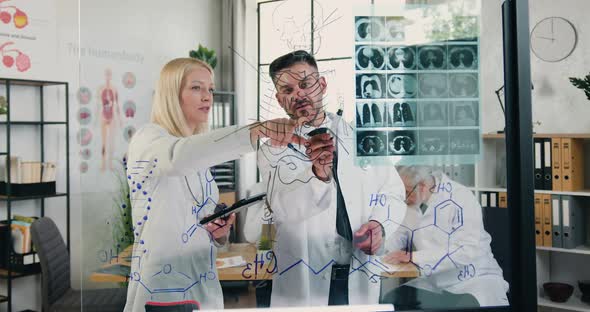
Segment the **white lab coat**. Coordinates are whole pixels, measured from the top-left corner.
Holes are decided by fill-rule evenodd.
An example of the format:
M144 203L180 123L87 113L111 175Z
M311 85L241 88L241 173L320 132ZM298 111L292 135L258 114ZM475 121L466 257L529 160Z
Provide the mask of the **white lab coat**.
M422 276L409 282L406 285L435 292L446 291L458 294L471 294L476 298L481 306L499 306L508 304L506 294L509 285L503 278L502 271L492 253L490 245L492 237L484 230L481 207L472 192L462 185L449 179L445 174L435 173L436 185L432 190L433 194L427 202L427 208L424 213L417 206L409 207L403 224L387 243L388 252L402 249L409 238L415 249L412 253L412 261L420 268Z
M258 244L260 240L262 232L262 224L272 224L272 215L267 207L266 200L260 202L248 207L247 210L243 211L241 215L245 214L245 221L242 228L243 228L244 237L247 242ZM246 195L250 196L266 192L266 184L260 182L251 187Z
M331 268L334 259L338 258L341 248L337 245L336 218L336 189L334 181L322 182L313 175L311 162L305 156L285 148L275 148L264 145L258 150L258 161L262 179L268 186L268 198L277 230L274 250L277 256L278 270L273 276L271 306L323 306L328 304ZM338 175L350 222L353 233L370 220L376 220L384 226L386 236L394 231L404 218L406 207L403 201L405 195L403 185L397 171L391 167L359 167L354 164L354 130L338 116L328 113L322 127L330 128L338 141ZM367 304L378 303L380 288L379 274L382 270L375 263L374 258L355 249L352 256L349 280L349 304ZM371 205L371 196L377 197L377 193L386 195L380 203ZM297 129L302 134L306 134L314 128ZM303 146L297 147L303 154L305 150Z
M163 302L193 300L200 302L203 309L223 309L223 296L215 264L218 245L198 222L206 215L212 213L218 198L218 189L208 168L216 164L238 158L243 154L254 150L251 144L248 130L231 127L185 138L174 137L159 125L149 124L137 131L129 145L127 169L131 193L135 240L125 312L145 311L144 306L147 301L159 301Z

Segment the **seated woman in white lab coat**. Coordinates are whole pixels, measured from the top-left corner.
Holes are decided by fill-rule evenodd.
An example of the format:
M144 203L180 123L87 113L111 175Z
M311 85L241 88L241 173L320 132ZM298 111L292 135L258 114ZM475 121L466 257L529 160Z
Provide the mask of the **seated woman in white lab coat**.
M139 129L130 142L127 163L127 177L131 192L133 227L135 238L127 300L125 311L145 311L144 307L147 301L166 302L193 300L199 301L203 309L223 309L223 296L215 265L217 248L225 243L235 216L202 226L198 222L205 216L213 213L219 198L218 190L209 167L238 158L245 153L254 152L257 138L268 137L275 145L285 145L294 139L293 130L297 125L288 119L276 119L243 127L233 126L205 133L214 90L213 71L206 63L190 58L179 58L171 61L162 69L155 93L150 123Z
M507 295L508 284L503 277L503 272L493 255L490 247L491 237L484 229L481 206L471 191L464 186L452 180L441 172L433 172L431 167L410 166L397 168L405 187L408 209L403 223L393 237L387 241L386 245L389 252L382 260L394 264L411 262L419 268L421 276L385 294L381 301L388 303L393 303L396 309L439 309L452 307L503 306L508 305Z

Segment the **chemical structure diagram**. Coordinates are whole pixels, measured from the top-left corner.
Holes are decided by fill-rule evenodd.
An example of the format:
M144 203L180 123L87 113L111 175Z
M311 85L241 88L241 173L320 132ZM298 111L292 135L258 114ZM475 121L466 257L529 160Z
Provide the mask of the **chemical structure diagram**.
M192 192L188 177L184 177L187 187L194 199L192 207L188 207L192 218L186 229L182 231L176 239L180 241L181 245L186 245L198 235L206 235L210 244L208 255L208 271L195 274L184 272L171 263L164 263L156 273L141 273L142 263L142 258L150 252L148 247L150 242L140 239L142 230L150 220L153 210L159 208L153 206L154 200L150 182L153 178L154 172L158 167L158 159L135 161L129 165L124 159L124 164L127 174L126 178L129 186L129 198L134 210L135 217L132 226L133 234L135 238L132 248L133 252L126 254L121 252L118 247L114 250L99 252L99 261L104 262L128 262L137 261L137 269L132 271L128 276L130 283L137 283L151 295L152 299L161 299L163 295L168 299L172 296L179 299L185 299L188 291L192 288L213 280L217 280L217 274L215 269L214 248L213 239L208 231L199 222L204 216L204 209L218 204L213 197L214 174L208 170L197 173L198 182L192 184L200 186L200 192ZM126 204L122 204L121 209L127 209ZM164 288L160 285L168 285Z
M455 255L463 250L465 246L458 243L457 234L464 226L464 208L453 199L453 191L452 184L448 182L435 184L430 190L433 196L437 196L438 200L433 204L434 210L432 222L422 222L417 228L407 224L398 224L399 227L397 239L399 239L404 251L410 254L410 262L420 270L421 275L427 278L432 276L440 271L448 271L448 267L454 268L453 272L457 273L456 278L459 283L475 277L477 273L475 265L471 263L466 264L456 260ZM428 251L431 255L428 260L418 263L412 258L414 241L424 241L435 237L444 242L442 248L434 248ZM443 264L447 262L449 264L443 269Z
M448 193L449 198L441 201L434 207L434 218L430 224L416 228L412 228L405 224L394 221L391 217L391 205L388 201L386 194L372 194L369 200L370 207L388 208L387 218L382 224L385 229L393 230L397 227L397 232L403 240L404 250L411 254L413 239L426 239L424 235L437 235L445 237L446 245L432 262L420 263L410 261L420 272L422 276L428 278L440 271L442 262L449 261L457 271L457 281L461 282L471 279L477 275L475 264L460 264L452 257L462 249L463 245L453 248L451 242L453 236L463 225L463 209L452 197L452 185L448 183L437 186L430 191L436 193ZM370 256L365 262L353 255L351 263L351 270L349 274L364 274L373 283L378 283L382 278L382 272L395 273L395 269L375 256ZM277 260L273 253L269 252L265 258L274 264L271 269L267 269L266 273L277 273L280 277L297 266L305 266L315 275L319 275L336 262L332 259L323 266L312 267L305 260L301 259L279 271L276 264ZM244 277L250 276L252 272L257 273L257 264L261 270L264 264L262 257L254 262L254 272L250 263L243 271Z
M454 260L454 255L461 250L463 246L451 248L453 235L464 226L463 209L453 198L452 184L438 185L431 189L432 193L448 193L447 198L434 205L434 216L432 222L419 227L415 227L392 220L392 206L385 193L370 194L369 206L376 209L387 209L387 218L382 224L386 232L393 231L401 233L400 237L407 252L412 253L413 241L425 237L436 235L445 237L447 244L442 253L436 256L436 261L424 263L410 262L419 269L422 276L429 277L436 273L445 261L449 261L459 272L457 278L460 283L477 275L474 264L461 265ZM209 271L190 275L175 268L173 264L167 263L163 264L160 270L147 276L140 274L139 269L129 273L129 281L138 283L154 298L162 294L175 295L183 300L190 289L204 283L217 279L212 238L208 232L198 221L204 217L204 210L207 205L218 205L213 198L214 173L207 171L197 173L200 192L193 192L187 181L187 185L194 199L193 205L189 208L193 218L190 224L181 232L178 238L185 245L197 234L208 235L210 242ZM125 162L130 189L130 199L134 207L145 207L140 216L135 218L133 229L134 236L138 238L144 226L149 222L153 200L150 188L150 180L159 163L155 159L151 161L137 161L128 167ZM333 258L324 265L312 266L302 258L286 266L280 266L275 254L270 251L263 255L257 255L253 263L247 263L241 274L246 279L256 278L259 273L275 274L279 278L298 266L306 266L313 275L319 275L330 269L336 262ZM393 273L391 267L377 256L369 256L365 262L352 255L350 274L365 274L371 283L381 282L383 272ZM142 257L149 252L147 241L135 239L133 255L126 256L121 260L131 261L135 260L141 269ZM118 252L103 252L99 255L102 262L111 261L119 257ZM169 286L165 288L156 286L163 283ZM193 194L200 194L199 199Z

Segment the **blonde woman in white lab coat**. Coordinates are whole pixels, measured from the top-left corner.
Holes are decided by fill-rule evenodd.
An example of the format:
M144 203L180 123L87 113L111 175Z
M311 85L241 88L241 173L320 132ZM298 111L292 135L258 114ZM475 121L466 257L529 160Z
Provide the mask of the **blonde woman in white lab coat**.
M203 309L223 309L223 296L215 264L217 248L226 242L230 227L236 218L233 214L227 221L220 220L201 227L199 221L207 215L212 214L218 200L218 190L209 167L238 158L245 153L253 152L258 138L269 137L274 144L284 145L293 139L294 122L286 119L278 119L243 127L233 126L205 133L214 90L213 71L206 63L190 58L179 58L171 61L162 69L155 93L150 123L139 129L130 142L127 163L128 183L131 189L133 224L135 238L127 300L125 311L132 312L145 311L146 301L167 302L190 300L198 301Z
M507 296L508 284L503 278L503 272L493 255L490 247L491 237L485 230L483 224L482 209L472 192L462 185L450 179L441 172L432 172L430 167L417 166L397 167L406 190L407 213L403 223L395 235L386 242L389 252L383 260L392 264L412 262L420 268L421 276L386 294L382 302L393 303L396 309L417 309L486 306L508 306Z

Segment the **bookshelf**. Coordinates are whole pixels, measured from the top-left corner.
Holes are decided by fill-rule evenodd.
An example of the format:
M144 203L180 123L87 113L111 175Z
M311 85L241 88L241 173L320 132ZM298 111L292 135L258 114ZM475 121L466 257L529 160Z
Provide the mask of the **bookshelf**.
M19 206L13 206L14 202L29 201L39 210L37 216L41 217L45 216L45 200L49 198L63 198L66 212L66 230L68 251L70 244L70 196L69 121L69 86L67 82L30 80L0 78L0 89L3 88L7 101L8 112L5 121L0 121L0 128L6 131L6 143L5 150L0 150L0 154L8 160L13 154L13 148L10 143L15 133L24 128L30 128L39 134L40 140L38 141L40 154L38 159L43 163L45 159L45 153L46 127L65 127L65 150L63 154L65 159L65 168L58 168L65 170L65 189L41 195L35 194L29 194L22 196L15 196L11 187L11 161L6 161L5 190L5 195L0 195L0 203L6 207L6 218L7 231L1 239L6 242L10 242L10 227L12 223L13 212L18 212ZM12 244L5 244L1 254L4 258L1 262L6 267L0 268L0 280L5 280L7 284L7 294L0 293L0 307L6 303L8 312L12 311L14 279L36 275L42 271L35 252L31 252L24 254L18 254L13 251ZM20 107L15 103L11 103L11 98L14 92L21 92L23 88L32 90L35 95L35 101L38 102L39 116L36 120L12 120L11 115ZM58 98L58 105L63 105L65 115L57 120L45 120L44 106L47 95L55 91L66 95ZM36 157L32 155L25 155L29 157Z
M551 247L537 246L536 249L539 250L567 253L577 254L590 255L590 247L582 245L573 249L557 248Z
M542 297L538 297L538 304L540 307L555 308L563 310L574 311L586 312L590 312L590 305L583 302L577 297L571 297L568 301L564 303L560 303L554 302Z
M556 309L563 311L590 311L590 304L580 301L581 293L578 287L577 280L590 278L590 269L585 268L590 260L590 226L587 226L585 244L570 249L544 246L536 246L537 290L539 311L552 311ZM475 183L468 188L476 194L483 192L494 192L498 193L507 191L506 186L498 176L507 174L503 157L506 151L504 134L489 133L483 134L482 157L481 162L476 165L475 174ZM590 133L535 133L532 138L546 139L563 138L577 139L583 141L584 177L584 186L573 191L562 191L534 189L535 195L542 194L571 196L580 200L585 211L586 224L590 224ZM574 294L564 303L553 302L545 296L542 284L549 281L554 282L563 282L574 286Z

